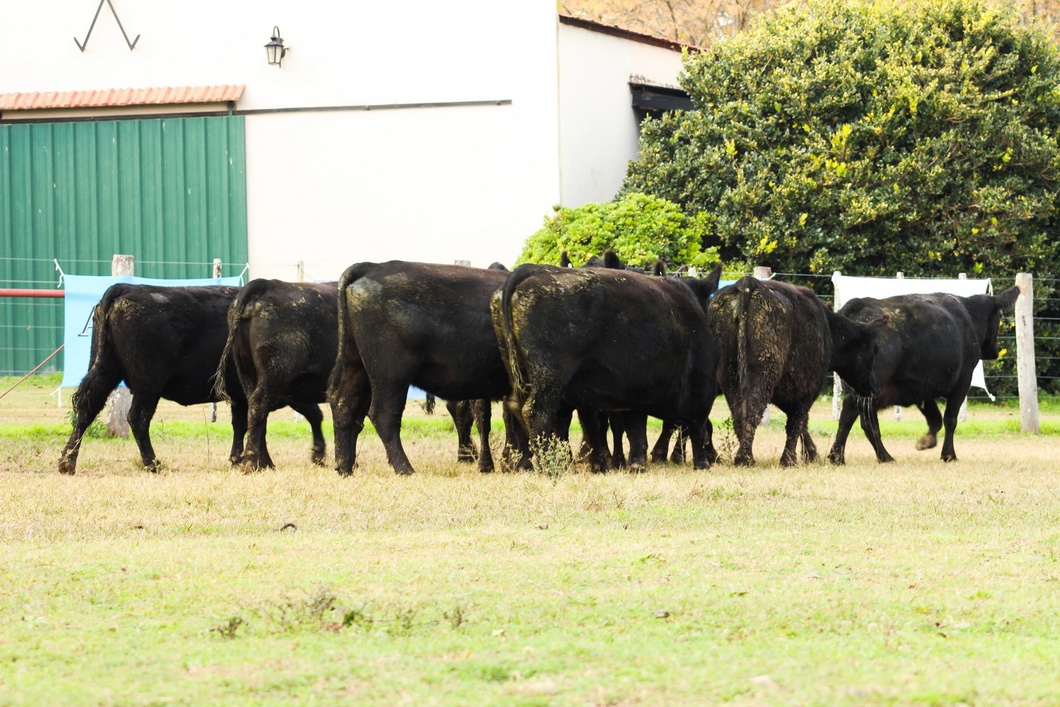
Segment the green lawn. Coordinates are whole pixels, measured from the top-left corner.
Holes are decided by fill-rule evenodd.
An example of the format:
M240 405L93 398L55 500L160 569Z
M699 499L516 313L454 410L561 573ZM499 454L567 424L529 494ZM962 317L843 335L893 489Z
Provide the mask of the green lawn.
M347 479L308 464L308 429L285 412L269 428L278 470L244 476L227 466L227 411L210 424L199 409L163 408L155 442L165 470L156 476L137 469L135 446L127 440L86 439L77 476L61 477L54 469L69 428L45 385L0 408L0 705L337 704L378 705L1060 705L1060 468L1055 411L1043 405L1049 434L1031 438L1012 431L1013 410L976 407L958 430L956 464L912 448L924 425L914 409L882 426L896 464L877 465L861 432L852 433L847 466L776 467L783 438L776 423L760 431L753 470L720 464L705 472L667 463L640 474L591 475L578 468L552 479L533 474L479 474L455 461L455 443L442 413L428 417L411 409L407 448L420 473L407 479L391 474L377 438L365 437L359 473ZM824 413L812 420L818 447L827 452L834 426Z

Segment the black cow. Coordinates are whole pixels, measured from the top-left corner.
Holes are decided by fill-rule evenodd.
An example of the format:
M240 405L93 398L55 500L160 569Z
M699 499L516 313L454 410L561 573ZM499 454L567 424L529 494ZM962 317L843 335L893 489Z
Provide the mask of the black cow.
M621 271L594 268L574 269L542 265L523 265L514 272L493 302L494 327L513 382L511 404L519 410L532 440L547 456L558 411L564 406L586 411L624 411L630 442L630 468L644 469L647 455L644 420L647 414L689 425L693 438L694 466L707 469L715 456L709 444L710 425L708 416L715 396L715 348L708 332L706 313L709 296L716 290L721 271L720 264L710 276L701 280L657 278ZM590 465L594 472L607 470L607 450L598 415L586 414L579 416L591 446Z
M219 370L234 364L238 376L240 389L248 404L246 447L241 459L248 469L274 468L266 443L267 418L270 412L288 405L304 416L311 426L313 441L310 460L317 465L324 463L325 445L322 428L323 415L318 404L326 401L327 382L337 354L337 283L291 283L278 280L256 279L247 284L229 308L227 316L227 339ZM225 381L224 376L218 376L219 383ZM221 394L233 392L222 388Z
M349 475L356 460L356 443L365 415L369 415L387 451L388 460L399 475L415 472L400 442L400 424L409 384L448 400L500 398L508 393L510 386L493 331L489 307L490 296L507 281L508 272L467 267L391 261L386 263L359 263L348 268L339 280L338 299L339 351L328 387L335 428L336 468L341 475ZM492 471L494 462L487 443L479 454L479 471ZM525 442L511 438L517 426L508 424L509 442L515 445L523 464L528 462Z
M629 437L626 430L627 424L639 425L646 424L646 420L642 421L639 415L628 421L624 412L599 412L579 411L579 419L588 414L596 414L599 419L589 424L600 425L605 439L607 431L611 431L613 443L610 453L610 464L613 469L627 468L627 461L623 446L623 437ZM647 274L647 270L627 265L613 249L607 249L602 256L592 255L580 268L600 268L635 272L639 274ZM556 436L562 441L569 442L569 427L573 417L573 410L561 408L557 416ZM658 258L651 273L659 278L667 275L665 262ZM591 445L584 433L578 456L586 459L590 453ZM559 267L564 268L573 266L567 250L561 252ZM668 444L669 434L666 439L657 441L656 446ZM652 461L658 461L653 450Z
M1001 310L1013 308L1019 292L1014 286L997 296L981 295L966 298L948 294L906 295L883 299L855 298L843 306L839 313L856 321L865 321L888 315L891 322L881 331L874 371L880 386L879 392L872 401L845 394L837 433L829 458L835 464L845 463L845 444L854 420L860 414L861 425L873 447L879 462L894 461L883 445L876 412L884 407L916 405L927 418L929 432L918 440L915 448L922 450L936 446L938 432L945 422L945 436L941 457L945 461L956 461L953 438L960 406L968 394L973 371L980 359L992 360L998 357L997 334ZM936 398L946 398L945 416L940 414Z
M873 395L879 390L873 368L877 334L886 322L884 317L868 323L854 322L831 311L810 289L785 283L744 277L732 286L722 289L710 304L710 322L719 350L718 382L728 402L739 447L734 460L737 465L754 465L752 447L756 428L770 402L787 414L787 439L781 458L781 465L793 465L797 462L796 444L802 440L804 461L816 461L817 451L807 429L809 411L822 386L825 373L833 369L861 395Z
M90 368L73 397L75 416L73 430L60 458L59 471L65 474L74 474L83 434L105 405L109 395L123 379L132 395L128 420L145 468L157 472L157 462L149 434L150 423L161 397L186 405L218 401L213 382L225 343L227 311L240 288L220 286L194 287L160 287L145 285L116 284L108 289L94 311ZM231 398L233 437L230 459L235 463L241 454L246 426L247 404L233 366L222 373L233 390Z

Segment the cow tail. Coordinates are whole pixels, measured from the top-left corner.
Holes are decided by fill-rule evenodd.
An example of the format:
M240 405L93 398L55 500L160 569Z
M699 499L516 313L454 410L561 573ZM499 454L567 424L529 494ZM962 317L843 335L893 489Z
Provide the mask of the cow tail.
M501 307L505 349L507 356L512 387L511 403L516 404L521 409L529 393L529 386L526 381L526 376L522 360L520 356L513 324L511 303L516 287L539 270L540 266L526 264L517 268L507 280L502 290Z
M240 322L247 320L246 311L268 287L268 280L256 279L244 286L230 306L227 315L227 323L228 331L225 346L222 352L218 367L213 377L213 390L219 400L231 402L231 398L227 390L228 377L226 373L233 366L238 373L238 360L234 355L236 337L239 332Z
M106 349L110 347L109 313L114 301L126 293L127 285L120 283L108 288L100 302L96 304L92 314L92 332L90 358L88 372L71 398L72 407L77 410L84 394L82 389L91 378L92 371L99 365L105 354Z
M346 293L348 287L355 283L363 275L361 268L367 264L362 264L351 266L344 271L337 284L337 331L338 343L336 359L328 380L328 399L332 400L335 396L340 394L342 387L343 364L345 359L347 318L348 309Z
M744 277L736 285L737 297L735 314L737 326L737 387L744 420L747 416L748 386L750 382L747 374L750 355L749 348L751 336L750 310L752 293L756 285L756 281L752 278Z

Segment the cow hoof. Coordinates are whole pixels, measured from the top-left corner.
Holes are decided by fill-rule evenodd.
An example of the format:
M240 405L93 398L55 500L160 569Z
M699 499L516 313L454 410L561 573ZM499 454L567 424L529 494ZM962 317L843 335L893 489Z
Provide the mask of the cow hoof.
M734 459L733 464L736 466L742 466L751 467L755 466L755 461L753 457L749 455L747 456L738 456Z
M472 463L475 461L475 457L473 454L464 452L459 452L457 458L458 463Z
M160 466L157 462L153 462L144 466L145 470L151 473L156 474L160 471Z
M915 447L918 451L921 451L933 448L937 445L937 437L933 435L924 435L916 442Z
M878 463L892 463L896 461L890 454L886 454L878 457Z
M942 458L943 461L948 463L949 462L953 462L957 461L957 458L954 453L953 455L943 455Z
M75 462L67 458L63 458L59 463L58 470L60 474L69 475L74 475L76 470Z
M646 472L646 466L639 464L630 464L628 468L628 472L632 474L638 474Z
M835 451L831 451L828 456L828 461L832 464L838 466L845 465L845 455L842 453L838 453Z

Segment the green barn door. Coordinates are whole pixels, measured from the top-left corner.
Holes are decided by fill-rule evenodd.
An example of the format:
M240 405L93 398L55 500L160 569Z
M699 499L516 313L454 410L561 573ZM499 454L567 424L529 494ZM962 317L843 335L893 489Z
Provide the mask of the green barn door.
M53 259L68 273L82 275L109 275L113 254L135 255L137 276L164 278L210 277L213 258L224 261L224 276L240 274L247 260L247 235L244 120L242 116L0 125L0 288L54 288L58 276ZM62 344L62 300L0 298L0 375L25 374ZM62 370L61 354L41 370Z

